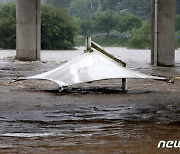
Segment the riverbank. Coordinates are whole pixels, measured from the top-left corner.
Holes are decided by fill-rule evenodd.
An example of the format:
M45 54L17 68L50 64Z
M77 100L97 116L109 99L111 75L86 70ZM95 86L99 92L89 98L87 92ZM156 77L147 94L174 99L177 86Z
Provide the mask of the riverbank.
M106 47L104 46L108 47L106 46L113 47L127 47L128 45L128 38L120 38L122 39L118 38L111 38L101 37L93 36L92 39L93 41L99 44L101 44L101 46ZM85 37L81 36L77 36L75 39L75 45L78 46L85 46L85 39L86 41Z
M94 36L93 35L92 40L95 42L99 44L104 47L129 47L129 42L128 42L130 38L122 38L110 37L112 38L100 37ZM75 39L75 45L78 46L85 46L85 37L81 36L77 36ZM178 39L180 38L176 39L176 48L180 48L180 39ZM147 45L146 49L150 49L152 47L148 46ZM137 49L138 51L138 46L136 47Z

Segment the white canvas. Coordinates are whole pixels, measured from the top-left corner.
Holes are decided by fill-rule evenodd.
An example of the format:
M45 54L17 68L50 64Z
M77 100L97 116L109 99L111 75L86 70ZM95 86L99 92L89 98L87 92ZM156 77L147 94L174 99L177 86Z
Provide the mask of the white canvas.
M87 52L76 58L71 60L68 62L55 69L48 72L30 77L26 78L29 79L43 79L53 81L57 83L60 87L72 85L86 82L99 80L106 79L128 78L135 79L139 78L144 79L151 79L164 80L165 78L151 76L140 73L133 71L121 66L116 62L104 55L96 51L92 51L94 52Z

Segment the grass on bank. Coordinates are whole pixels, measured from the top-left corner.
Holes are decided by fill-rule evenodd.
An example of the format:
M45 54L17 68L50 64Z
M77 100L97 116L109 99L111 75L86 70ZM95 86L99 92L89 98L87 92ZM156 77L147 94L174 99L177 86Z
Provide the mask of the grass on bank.
M107 47L127 47L128 45L128 39L111 38L104 38L94 36L92 37L92 41L93 41L102 46ZM85 39L86 41L85 37L81 36L77 36L75 39L75 45L78 46L85 46Z
M92 41L93 41L100 45L104 47L125 47L132 48L141 49L143 48L138 46L136 47L130 47L129 44L130 39L126 39L114 38L102 38L94 36L92 37ZM75 39L75 46L85 46L85 37L81 36L77 36ZM180 39L176 39L176 48L180 48ZM149 48L149 49L151 48L150 43L148 46L143 49L145 49Z

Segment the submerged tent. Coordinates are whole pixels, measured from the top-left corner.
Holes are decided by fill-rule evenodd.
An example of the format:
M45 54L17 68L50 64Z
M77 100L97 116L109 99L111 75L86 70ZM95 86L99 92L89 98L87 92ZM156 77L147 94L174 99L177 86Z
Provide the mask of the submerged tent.
M127 90L126 78L127 80L128 78L135 79L149 79L162 80L166 80L166 78L158 77L147 75L130 70L125 67L126 63L118 59L104 50L101 46L92 41L90 37L87 37L86 42L86 52L74 59L73 59L57 68L53 70L37 75L30 77L24 78L27 79L39 79L48 80L52 81L56 83L61 87L68 86L76 84L88 82L92 81L96 81L106 79L122 79L122 88L123 90ZM95 52L92 48L96 49Z
M103 54L97 51L92 51L94 52L86 52L80 56L74 59L73 59L57 68L48 72L27 78L28 79L41 79L50 80L56 82L60 87L72 85L86 82L99 80L108 79L127 78L138 79L136 78L145 79L150 79L165 80L165 78L151 76L136 72L128 69L122 66L115 61Z

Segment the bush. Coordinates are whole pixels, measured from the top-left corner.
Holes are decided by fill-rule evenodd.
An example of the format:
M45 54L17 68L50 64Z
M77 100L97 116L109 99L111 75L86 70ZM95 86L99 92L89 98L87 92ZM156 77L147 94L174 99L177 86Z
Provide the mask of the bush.
M146 48L150 48L151 42L150 32L151 30L151 24L150 22L147 22L143 23L142 27L141 27L138 29L133 31L132 33L132 37L129 41L128 46L131 48L137 48L141 49Z
M176 48L180 48L180 39L176 39Z
M11 3L7 5L1 4L0 7L0 37L1 35L0 40L0 48L2 48L15 49L16 47L16 13L15 4L13 3Z
M41 15L42 17L41 22L42 26L41 29L41 45L42 49L69 49L73 47L74 45L74 39L77 29L77 24L75 20L71 17L69 16L67 11L64 9L56 8L52 6L47 5L43 5L42 7L42 11ZM16 8L15 3L9 3L5 5L4 4L0 5L0 34L1 38L0 39L0 48L16 49Z
M142 22L140 18L137 16L131 13L121 16L120 17L119 22L117 28L117 30L121 32L121 33L126 32L130 32L134 29L140 28L142 26Z
M56 8L52 6L48 5L44 5L43 7L42 5L42 20L41 18L42 26L41 28L42 32L42 45L41 43L42 49L69 49L73 47L74 45L74 39L77 28L77 24L75 20L71 17L68 14L67 10L63 9Z
M180 31L180 15L179 13L176 17L176 31Z
M79 23L80 25L79 30L79 34L85 36L91 36L93 31L92 21L88 20L85 20L81 19Z
M104 37L106 38L96 37L98 36L93 36L92 39L93 41L100 45L104 47L126 47L128 44L128 39L111 38L110 37L108 38ZM81 36L78 36L75 41L77 47L78 46L85 46L85 37Z
M94 22L95 29L100 32L103 31L101 32L106 32L108 37L110 36L110 32L113 30L114 30L118 23L118 17L113 11L107 10L108 11L101 12L97 14L96 13L96 18Z

